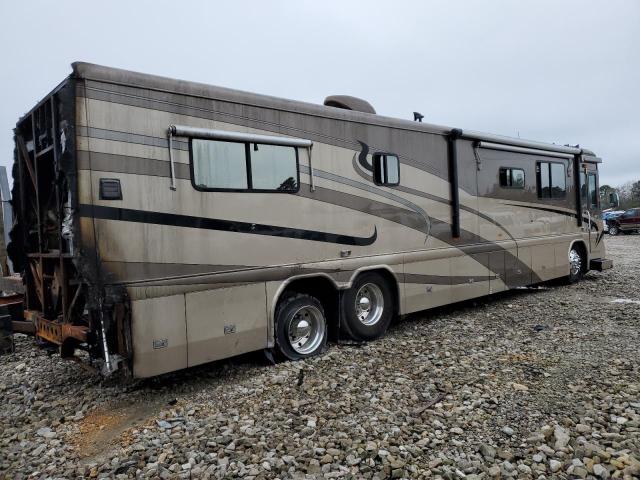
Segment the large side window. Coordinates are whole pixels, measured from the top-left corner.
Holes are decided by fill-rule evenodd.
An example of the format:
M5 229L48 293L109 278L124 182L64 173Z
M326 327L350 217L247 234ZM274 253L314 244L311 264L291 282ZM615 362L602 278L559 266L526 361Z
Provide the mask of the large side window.
M400 163L398 158L396 155L387 153L377 153L373 155L373 164L374 182L378 185L384 185L391 186L398 185L400 181Z
M297 192L299 185L298 162L297 151L295 147L265 144L211 140L192 138L191 143L191 154L193 185L200 190L262 191Z
M500 186L504 188L510 188L523 189L525 186L525 174L524 170L515 168L509 168L503 167L499 169L499 174Z
M564 198L566 195L566 173L564 164L555 162L538 162L536 170L537 178L538 198Z

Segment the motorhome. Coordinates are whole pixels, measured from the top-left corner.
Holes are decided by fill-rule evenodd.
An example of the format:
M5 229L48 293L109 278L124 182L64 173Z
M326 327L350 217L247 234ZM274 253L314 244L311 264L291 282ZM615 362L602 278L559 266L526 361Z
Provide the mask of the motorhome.
M323 106L84 63L73 63L72 74L16 123L13 177L14 224L8 254L24 282L24 318L42 345L57 349L64 358L86 350L91 365L106 374L121 371L133 377L148 377L260 349L280 358L297 360L322 353L329 338L362 342L383 337L394 317L558 278L576 282L590 269L603 270L613 265L605 257L598 191L598 169L601 159L585 148L523 140L378 115L367 101L347 96L328 96Z

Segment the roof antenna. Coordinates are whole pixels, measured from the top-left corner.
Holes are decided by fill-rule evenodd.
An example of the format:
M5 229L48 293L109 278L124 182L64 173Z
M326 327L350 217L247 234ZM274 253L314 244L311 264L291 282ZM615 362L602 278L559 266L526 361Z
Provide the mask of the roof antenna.
M418 112L413 112L414 117L414 121L422 122L422 121L424 117L425 116Z

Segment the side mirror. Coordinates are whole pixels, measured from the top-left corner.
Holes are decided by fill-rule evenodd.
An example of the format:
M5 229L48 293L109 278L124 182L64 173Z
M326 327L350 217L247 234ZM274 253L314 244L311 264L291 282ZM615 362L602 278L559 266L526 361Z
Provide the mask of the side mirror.
M609 202L611 207L614 208L618 208L619 206L619 197L618 193L614 192L613 192L609 194Z

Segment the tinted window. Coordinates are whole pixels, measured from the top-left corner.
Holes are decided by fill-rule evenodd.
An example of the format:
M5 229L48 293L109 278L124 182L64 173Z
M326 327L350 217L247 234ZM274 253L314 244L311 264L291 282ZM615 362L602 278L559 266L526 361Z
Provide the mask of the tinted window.
M191 145L194 185L200 189L258 190L295 192L298 188L298 168L297 153L295 147L249 143L196 139L191 139Z
M386 158L387 173L387 177L386 181L390 184L399 184L399 162L398 158L394 155L387 155Z
M520 169L510 168L500 168L499 174L500 180L500 186L507 188L524 188L525 184L525 175L524 170Z
M564 198L566 194L566 175L564 163L539 162L537 166L537 172L538 194L539 198Z
M551 198L564 198L566 191L566 183L565 168L563 164L555 163L551 163Z
M248 189L246 162L245 143L240 143L193 139L192 144L193 168L194 183L197 187L211 189Z
M588 188L586 180L586 176L584 172L580 171L580 187L581 201L583 206L585 207L587 206L588 196Z
M590 206L592 208L598 208L598 197L599 197L597 188L596 175L594 174L589 174L589 184Z
M551 198L550 187L550 168L548 163L539 163L538 168L538 189L539 197L544 198Z
M400 164L398 157L396 155L383 153L377 153L373 155L374 178L374 182L379 185L398 185L400 176L399 172Z
M290 191L297 191L297 167L296 152L294 147L287 147L274 145L256 144L251 144L250 154L251 160L251 168L252 188L256 189Z

